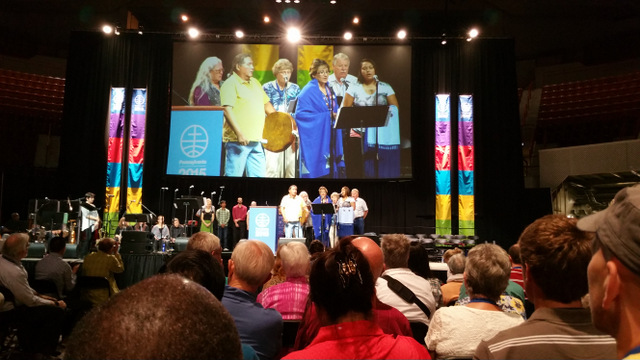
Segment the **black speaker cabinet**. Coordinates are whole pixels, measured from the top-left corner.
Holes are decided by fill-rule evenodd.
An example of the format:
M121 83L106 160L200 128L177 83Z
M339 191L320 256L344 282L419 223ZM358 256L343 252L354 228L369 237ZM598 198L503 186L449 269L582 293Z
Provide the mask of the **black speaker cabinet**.
M176 252L180 252L186 250L187 245L189 238L187 237L177 237L175 241L174 248Z
M152 244L150 240L148 232L140 231L122 231L121 245L119 250L120 254L146 254L152 252Z

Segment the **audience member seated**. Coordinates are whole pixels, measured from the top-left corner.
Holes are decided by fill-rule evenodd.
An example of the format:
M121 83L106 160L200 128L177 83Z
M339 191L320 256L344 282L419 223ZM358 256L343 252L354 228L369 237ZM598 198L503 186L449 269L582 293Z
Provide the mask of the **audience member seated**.
M508 249L508 253L511 263L511 271L510 280L521 286L524 290L523 268L522 265L520 245L518 244L514 244Z
M431 318L415 303L409 303L404 300L392 290L388 287L388 281L383 277L388 276L398 281L414 293L417 298L429 309L432 315L436 309L436 304L429 281L428 281L412 272L408 267L408 263L410 252L410 241L404 234L390 234L382 236L381 244L384 260L384 271L381 277L377 279L376 286L376 291L378 299L382 302L399 310L410 322L417 321L424 323L428 326Z
M586 273L591 256L592 235L576 229L577 220L568 218L563 215L549 215L537 220L526 228L519 239L519 253L525 266L525 288L536 309L531 318L521 325L502 331L490 340L481 342L473 358L486 359L612 359L616 357L616 344L614 339L596 330L592 324L590 310L582 308L581 297L588 292L588 283Z
M443 305L443 295L441 289L442 284L440 280L432 274L429 264L428 251L419 243L411 244L408 266L411 271L423 278L429 281L436 304L436 309Z
M443 303L447 306L452 305L451 302L456 300L459 298L461 286L463 285L463 274L465 269L466 257L464 254L460 253L452 256L447 263L448 267L448 273L450 274L447 279L447 283L441 287L443 298Z
M192 235L189 239L187 243L186 250L192 250L199 249L211 254L215 258L223 265L222 256L222 249L220 243L220 239L215 235L211 233L205 232L197 232Z
M15 212L11 214L11 218L5 224L2 228L2 233L5 234L5 233L10 234L26 230L26 223L21 221L20 222L20 217L19 213Z
M124 272L124 266L121 256L118 252L119 245L113 238L104 238L99 241L97 247L99 251L91 253L84 258L81 274L85 276L102 277L107 278L110 286L110 290L104 289L91 289L87 291L86 298L95 305L100 305L106 302L109 298L110 294L113 295L120 292L115 279L114 274Z
M28 255L29 237L24 233L17 233L8 237L5 242L0 260L0 286L4 287L13 295L13 299L5 298L0 310L5 316L11 313L17 324L19 345L27 358L45 357L54 354L61 333L66 302L44 295L37 294L29 285L27 272L20 261Z
M469 291L471 302L464 306L444 307L435 312L425 340L426 345L434 358L450 358L454 357L471 358L480 342L491 338L501 331L520 324L525 320L517 314L503 312L497 303L508 282L510 270L510 264L507 252L495 244L480 244L469 251L464 274L464 281Z
M35 271L35 280L50 280L56 285L57 291L55 295L58 299L62 299L74 288L76 279L76 274L80 265L76 264L73 268L66 262L62 259L66 250L66 240L61 237L53 237L49 243L49 253L41 260L36 264Z
M245 240L238 243L234 249L228 264L228 285L226 286L222 302L234 319L242 343L251 346L262 360L273 359L280 351L283 325L282 317L275 309L264 309L256 300L258 289L267 279L274 262L274 255L270 248L263 242L254 240Z
M219 262L211 254L201 250L196 249L194 250L185 250L174 256L169 262L166 269L168 273L178 274L201 285L211 292L220 302L224 294L225 286L225 279L224 270ZM257 360L258 358L254 350L248 345L242 344L242 351L244 360Z
M281 246L279 250L283 269L286 276L286 281L264 290L258 295L257 300L264 308L272 308L277 310L282 316L282 320L301 320L303 316L307 299L309 292L309 286L307 278L307 274L309 269L309 254L306 245L300 242L290 242Z
M411 337L386 335L372 319L373 300L375 295L374 277L367 260L357 248L347 239L342 239L334 248L323 253L312 265L310 277L310 299L314 303L322 325L317 335L310 345L304 349L290 353L283 359L335 359L339 358L384 359L428 359L429 355L424 347L419 344Z
M286 275L284 269L282 265L281 253L282 245L277 250L273 267L270 272L270 277L264 285L263 283L262 289L263 291L275 285L283 283L286 279Z
M218 300L208 291L198 284L175 274L163 274L146 279L128 288L101 307L96 308L83 318L74 330L67 344L65 355L65 359L238 359L242 357L240 341L233 320Z
M313 262L321 253L325 251L325 246L320 240L316 239L312 241L311 242L309 246L309 253L311 257L311 262Z
M524 289L510 279L505 290L500 296L497 304L506 312L514 313L520 315L525 321L527 317L525 305L525 300ZM465 305L469 303L471 299L467 291L464 282L460 289L460 294L456 305Z
M596 233L592 250L593 254L587 269L592 320L596 328L616 338L617 359L640 359L640 307L637 302L640 297L640 220L640 185L624 188L618 192L608 208L595 214L580 219L577 225L581 230Z
M396 309L380 302L376 296L373 301L373 321L382 329L385 334L390 334L394 336L402 335L407 336L413 336L409 322L405 316ZM302 349L309 345L316 336L321 326L315 307L311 301L308 301L304 316L299 328L296 338L294 348L298 350ZM373 277L374 284L383 271L383 255L379 245L367 237L359 237L352 240L352 245L356 247L368 261Z

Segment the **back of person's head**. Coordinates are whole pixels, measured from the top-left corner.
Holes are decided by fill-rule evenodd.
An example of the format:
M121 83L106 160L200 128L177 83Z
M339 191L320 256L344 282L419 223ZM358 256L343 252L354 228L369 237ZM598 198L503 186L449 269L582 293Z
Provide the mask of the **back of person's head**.
M372 302L375 291L374 280L367 260L362 254L351 242L349 238L342 238L335 247L321 254L311 267L310 280L310 300L326 313L330 323L337 323L341 317L351 312L359 313L369 317L372 310Z
M448 263L449 260L453 255L460 254L463 252L460 248L454 248L456 249L452 249L446 250L444 254L443 255L443 261L444 263Z
M381 246L385 264L387 268L407 268L410 252L410 241L404 234L389 234L383 236L381 240Z
M113 297L101 307L95 308L82 319L74 329L66 347L65 359L242 359L240 339L233 319L218 300L202 286L181 276L174 274L163 274L146 279L126 289Z
M225 285L225 278L224 271L221 264L209 253L202 250L194 249L196 250L185 250L174 256L167 264L167 272L181 275L201 285L211 292L220 301L224 293Z
M49 244L48 249L50 253L61 253L66 247L66 241L64 238L60 237L53 237L49 242Z
M287 277L299 277L307 275L310 260L309 257L309 253L305 244L300 242L290 242L285 244L279 249L282 266Z
M463 253L459 253L452 256L447 263L448 266L450 271L453 275L459 274L463 274L465 270L466 262L467 258L466 257Z
M384 263L383 254L381 249L379 245L369 237L357 237L351 241L352 245L356 247L368 261L374 279L374 283L381 275L384 270Z
M97 246L100 251L107 253L109 253L116 243L114 239L112 238L103 238L101 239L100 239Z
M465 283L470 296L477 295L483 295L492 300L497 301L502 293L507 287L511 270L511 266L508 255L504 249L497 245L493 244L480 244L471 249L468 253L467 261L465 271Z
M231 260L234 266L234 275L251 286L258 287L262 285L269 275L273 266L275 261L273 252L265 243L255 240L245 240L239 242L234 249L231 256Z
M542 291L546 298L564 303L569 303L579 299L588 292L587 268L592 256L591 246L593 239L593 234L577 229L577 220L569 218L563 215L547 215L535 221L524 230L519 239L520 252L524 266L529 272L535 283Z
M16 233L11 235L6 239L2 249L3 256L18 260L19 260L22 252L27 248L29 241L29 236L25 233Z
M211 254L216 253L220 253L222 249L221 250L220 239L216 236L208 232L201 231L194 234L190 237L187 243L186 250L193 250L198 249L207 252Z
M521 255L520 245L517 243L508 248L508 254L511 259L512 263L518 265L522 264Z
M311 242L309 246L309 251L310 255L312 255L316 253L320 253L325 251L325 247L323 243L320 240L316 239L312 241Z
M410 250L410 254L408 262L408 266L411 271L416 274L426 279L432 278L433 276L429 264L428 252L421 244L417 243L411 245Z

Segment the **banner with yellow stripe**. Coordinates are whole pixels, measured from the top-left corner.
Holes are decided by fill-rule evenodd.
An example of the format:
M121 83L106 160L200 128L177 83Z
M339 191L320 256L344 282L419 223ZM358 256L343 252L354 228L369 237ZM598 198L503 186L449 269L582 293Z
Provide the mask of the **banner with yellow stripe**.
M272 66L279 58L279 45L261 44L245 44L242 49L243 53L250 53L254 64L254 70L253 77L257 79L262 84L274 80L275 78L272 72Z
M326 61L331 69L334 53L334 49L332 45L298 45L298 52L297 77L297 83L302 89L311 79L309 72L310 67L314 59L318 58Z

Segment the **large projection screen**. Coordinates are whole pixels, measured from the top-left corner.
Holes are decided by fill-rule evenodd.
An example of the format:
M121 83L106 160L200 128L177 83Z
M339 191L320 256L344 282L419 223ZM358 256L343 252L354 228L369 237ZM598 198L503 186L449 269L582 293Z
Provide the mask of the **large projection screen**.
M412 177L411 150L411 47L407 45L312 45L238 44L178 41L174 43L173 59L171 127L166 175L191 176L250 176L284 178L324 178L391 179ZM235 119L241 131L254 135L247 144L239 142L224 113L224 101L235 103L226 109L235 117L241 117L242 86L259 86L266 87L265 97L280 114L249 121ZM309 73L310 63L317 58L327 61L331 75L328 82L333 97L319 92ZM353 101L353 107L379 105L385 125L381 127L369 127L372 111L351 110L342 116L339 111L343 96L345 91ZM252 77L259 83L241 85L243 78L232 72L232 63L235 56L242 53L250 54L253 65ZM335 78L333 62L335 54L345 54L349 60L347 85L332 83ZM272 69L279 58L291 61L292 69L285 89L277 85ZM335 120L324 120L321 114L325 105L338 113L338 126L351 125L343 129L335 129ZM284 142L285 149L278 151L268 151L269 147ZM371 83L371 67L378 79ZM217 86L210 85L215 80Z

